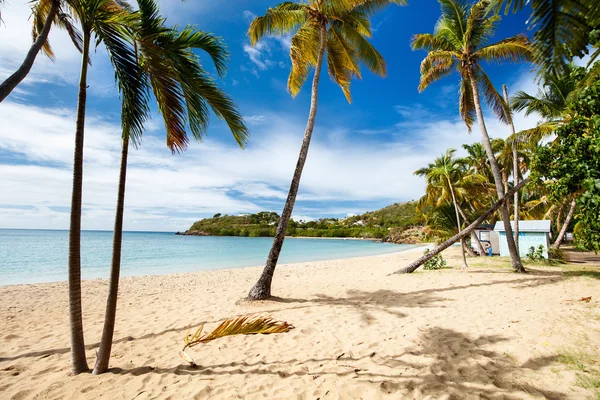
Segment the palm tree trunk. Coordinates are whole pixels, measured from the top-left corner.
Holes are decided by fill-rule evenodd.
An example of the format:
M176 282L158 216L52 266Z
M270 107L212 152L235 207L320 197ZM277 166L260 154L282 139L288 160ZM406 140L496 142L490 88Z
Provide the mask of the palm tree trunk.
M85 32L84 37L81 73L79 87L74 158L73 177L73 183L70 218L68 274L69 294L70 335L71 343L72 373L77 374L88 370L85 351L82 316L81 295L81 256L80 252L81 238L82 191L83 171L83 154L86 100L88 59L90 43L89 33Z
M554 243L553 242L552 248L557 249L559 248L563 240L567 230L575 211L576 207L576 199L573 199L571 202L569 211L566 217L558 236Z
M518 154L517 144L517 140L515 136L515 128L512 118L509 125L511 134L513 138L512 146L513 164L513 178L515 187L519 182ZM513 201L514 205L513 220L514 218L514 237L515 245L516 249L519 254L519 220L520 219L519 212L519 192L515 192ZM507 86L503 84L503 93L504 99L508 105L509 103L509 99L508 95Z
M414 262L403 268L393 273L395 274L412 273L421 266L421 265L466 236L480 224L487 219L505 204L505 197L502 197L489 209L466 228L436 247ZM511 196L516 192L529 183L529 178L526 178L506 193L506 196Z
M461 229L461 222L457 203L453 187L451 182L449 178L447 176L447 180L452 197L453 203L455 210L457 221L458 232L460 233ZM464 237L462 237L460 243L461 241L461 248L463 268L468 268L465 252L465 242Z
M58 0L53 0L51 3L50 10L41 32L32 45L20 67L1 84L0 85L0 102L2 102L17 86L27 75L31 69L38 53L43 46L47 39L54 19L58 9Z
M318 97L318 88L326 45L327 34L324 24L321 27L321 38L320 48L312 84L311 103L308 120L297 163L286 201L276 232L272 246L267 259L265 267L259 279L251 289L248 296L248 300L261 300L271 297L271 285L273 276L283 244L288 224L291 217L296 198L303 169L307 156L317 113Z
M470 234L473 243L476 243L479 250L481 256L485 256L485 250L481 242L473 230ZM460 206L459 205L458 209L463 219L463 222L466 223L467 219L467 218L464 212ZM477 255L474 253L474 251L472 255L470 251L469 253L470 255L475 256Z
M116 317L119 281L121 261L121 255L124 209L124 203L126 184L126 176L129 141L129 136L124 136L122 144L122 148L116 213L114 231L111 272L102 337L98 353L98 357L92 374L101 374L107 371L109 365Z
M469 77L473 94L474 102L482 137L482 143L487 153L494 178L498 198L504 198L505 193L502 180L501 170L494 154L485 124L480 102L478 85L471 71ZM512 266L515 272L526 272L521 262L519 254L516 248L511 225L509 209L505 203L500 209L506 234L506 238L511 260Z

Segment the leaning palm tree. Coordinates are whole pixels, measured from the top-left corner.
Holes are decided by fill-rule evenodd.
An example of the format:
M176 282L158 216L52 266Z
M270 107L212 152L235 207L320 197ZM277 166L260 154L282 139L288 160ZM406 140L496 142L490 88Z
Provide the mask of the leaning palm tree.
M327 66L330 77L342 90L348 101L351 101L350 87L353 77L361 78L360 63L364 64L372 72L380 76L386 76L386 64L382 56L367 40L372 34L369 17L391 3L405 4L405 0L309 0L301 3L285 2L267 10L264 16L257 17L251 24L248 31L251 44L255 45L263 36L293 33L290 52L292 67L288 80L287 87L292 96L296 96L307 79L312 68L314 68L309 116L299 156L286 201L264 269L259 279L249 292L249 299L255 300L265 299L271 297L271 282L283 244L287 227L292 213L317 114L318 90L322 65L327 52Z
M248 137L248 131L240 114L229 96L218 88L203 68L194 50L203 50L210 56L220 77L226 73L226 61L229 54L223 42L213 35L187 27L180 31L164 26L166 20L160 16L158 7L154 0L138 0L139 10L139 21L135 21L131 28L132 39L135 45L136 57L141 69L142 81L149 84L165 124L167 146L174 152L184 150L188 142L186 127L188 120L191 133L197 140L201 140L206 132L209 120L208 108L227 123L237 143L243 147ZM125 113L123 123L122 148L113 244L112 262L103 333L93 374L103 374L108 369L115 323L120 270L127 160L130 143L136 145L139 138L127 129L128 125ZM139 119L145 119L148 108L147 104L124 105L123 109L128 108L140 114Z
M23 81L30 71L38 54L41 50L52 60L54 60L54 55L48 40L48 36L53 25L55 25L67 31L77 49L82 52L82 36L78 29L76 28L72 17L65 9L68 9L68 5L60 0L38 0L32 5L33 27L32 32L33 42L22 63L16 71L3 81L0 85L0 103Z
M103 43L113 66L119 90L123 99L123 107L122 111L125 130L136 136L141 134L144 114L130 108L132 104L145 104L142 100L145 94L141 71L136 60L136 55L132 44L128 39L128 29L135 16L130 12L126 3L120 0L66 0L65 7L69 14L80 23L82 36L82 59L77 108L72 192L69 237L69 249L68 272L72 371L76 374L88 370L85 352L81 303L81 257L80 253L81 241L82 191L83 165L83 151L87 90L87 74L90 61L90 52L91 40L95 39L96 45ZM40 7L38 18L44 20L48 17L43 13L50 8Z
M460 0L440 0L442 15L438 21L433 34L417 34L412 38L412 49L424 49L429 52L421 64L421 81L418 90L423 91L433 82L451 73L455 67L460 77L460 113L469 130L476 117L481 132L482 144L485 148L495 182L498 198L503 198L505 191L502 180L501 170L494 153L484 120L480 97L480 90L486 102L500 119L507 124L511 119L507 104L502 98L481 66L479 61L509 61L530 60L531 52L527 37L523 35L514 36L492 44L485 43L493 33L499 17L490 15L488 11L489 1L483 0L471 6ZM508 207L504 205L501 209L513 269L518 272L524 271L512 234Z

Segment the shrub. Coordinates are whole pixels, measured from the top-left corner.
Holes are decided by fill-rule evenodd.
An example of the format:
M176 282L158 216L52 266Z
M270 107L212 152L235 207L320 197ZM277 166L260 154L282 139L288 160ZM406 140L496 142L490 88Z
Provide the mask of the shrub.
M437 270L445 268L447 264L446 262L441 255L442 254L438 254L433 257L424 263L423 266L424 270ZM425 249L424 254L428 254L430 251L429 249Z
M528 251L527 257L530 261L534 262L539 261L546 261L546 259L544 256L544 247L543 245L539 245L537 249L533 246L530 247Z

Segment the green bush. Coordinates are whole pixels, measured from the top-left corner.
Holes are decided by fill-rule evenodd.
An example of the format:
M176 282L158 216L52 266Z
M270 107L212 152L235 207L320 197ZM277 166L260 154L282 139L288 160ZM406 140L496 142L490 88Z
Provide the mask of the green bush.
M423 266L424 270L437 270L445 268L447 264L445 260L443 258L441 254L438 254L433 257L424 263ZM425 249L424 254L425 255L429 253L430 251L429 249Z
M527 257L530 261L534 262L539 261L546 261L546 259L543 254L544 252L544 246L540 244L537 248L537 249L533 246L530 247L528 251Z

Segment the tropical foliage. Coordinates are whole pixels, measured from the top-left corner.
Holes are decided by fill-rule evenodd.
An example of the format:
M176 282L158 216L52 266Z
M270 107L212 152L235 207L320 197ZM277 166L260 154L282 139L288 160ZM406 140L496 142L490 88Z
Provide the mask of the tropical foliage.
M392 241L401 241L397 237L411 227L419 225L415 202L407 202L405 203L397 203L379 210L349 217L343 219L331 218L325 218L313 221L299 221L291 220L286 231L286 236L306 237L342 237L384 239ZM279 213L271 212L259 212L261 213L235 216L217 214L212 218L208 218L195 222L186 233L193 235L258 237L273 237L280 219ZM407 236L404 241L410 241Z
M556 139L550 144L539 149L533 164L534 176L543 181L547 187L550 200L559 201L576 193L580 193L577 202L578 210L575 216L578 228L575 232L577 241L582 247L600 251L600 223L598 217L600 202L600 81L582 90L568 107L568 111L573 115L572 119L556 130Z

